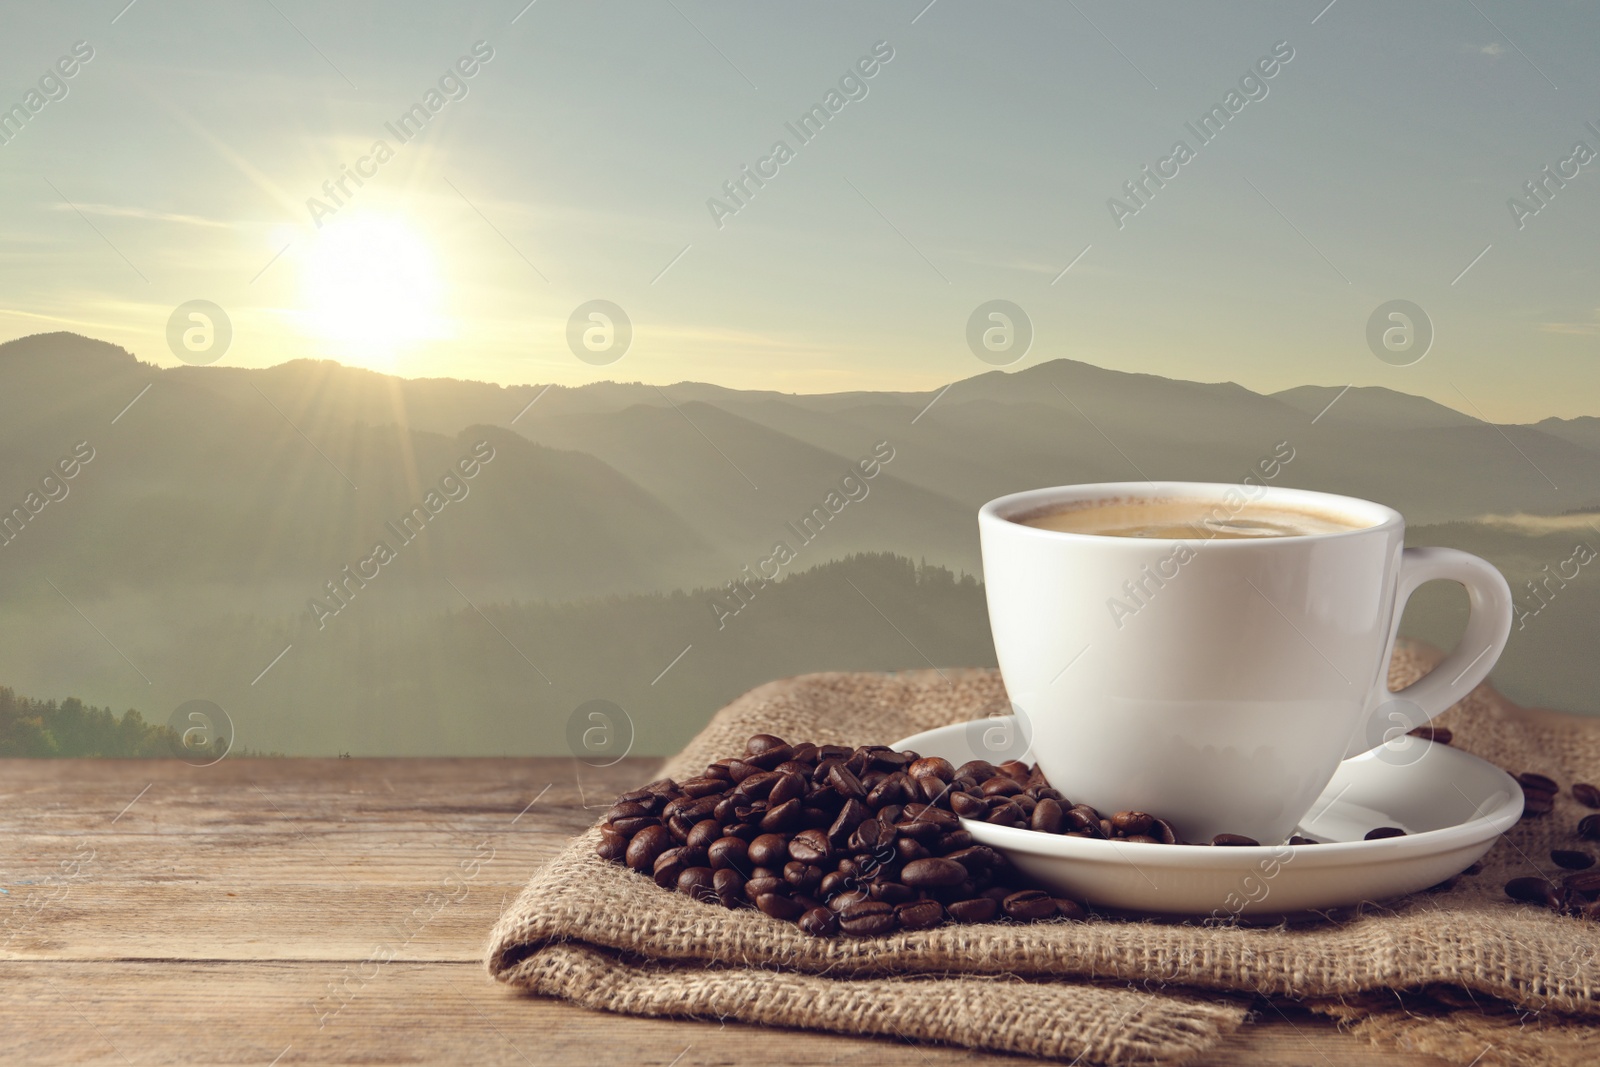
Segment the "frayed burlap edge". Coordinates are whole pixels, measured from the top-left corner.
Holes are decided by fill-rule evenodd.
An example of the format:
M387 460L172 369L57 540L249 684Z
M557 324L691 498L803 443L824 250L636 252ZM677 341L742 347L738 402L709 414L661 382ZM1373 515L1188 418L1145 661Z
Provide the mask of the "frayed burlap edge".
M1099 1064L1181 1063L1203 1053L1244 1022L1246 1006L1228 1000L1173 996L1126 987L1088 987L1072 983L1028 982L1008 977L946 977L837 980L793 971L673 964L629 959L585 945L570 942L546 945L518 966L516 984L530 993L565 998L588 1008L635 1015L713 1019L961 1046Z

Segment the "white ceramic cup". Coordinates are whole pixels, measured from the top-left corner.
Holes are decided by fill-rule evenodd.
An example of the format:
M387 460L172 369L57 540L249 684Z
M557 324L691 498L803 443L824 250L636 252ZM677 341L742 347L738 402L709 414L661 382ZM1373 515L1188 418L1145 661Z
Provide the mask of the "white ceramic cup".
M1343 760L1391 742L1457 702L1488 674L1506 643L1512 620L1511 593L1501 573L1477 556L1446 548L1404 548L1404 518L1392 508L1359 499L1290 488L1178 482L1127 482L1047 488L1004 496L980 508L979 526L989 614L999 668L1026 738L1002 739L976 725L968 732L975 757L999 762L1009 745L1030 744L1044 774L1071 800L1108 812L1138 809L1168 818L1185 840L1202 843L1225 831L1276 844L1291 835ZM1053 531L1012 521L1023 516L1090 501L1206 500L1237 514L1252 503L1338 515L1355 527L1330 533L1252 539L1140 538ZM1454 580L1468 591L1472 611L1458 647L1426 677L1391 694L1386 671L1405 601L1421 583Z

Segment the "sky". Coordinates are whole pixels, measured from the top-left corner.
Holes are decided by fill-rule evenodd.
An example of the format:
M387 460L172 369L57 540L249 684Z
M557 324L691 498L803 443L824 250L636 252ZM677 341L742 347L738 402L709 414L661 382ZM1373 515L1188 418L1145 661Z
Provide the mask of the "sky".
M320 357L404 375L520 382L698 381L799 392L933 388L1008 360L1015 369L1053 358L1272 391L1305 384L1388 386L1503 422L1600 413L1600 161L1574 155L1578 141L1600 153L1600 9L1570 2L1205 4L904 2L758 5L681 0L410 3L106 1L6 6L0 44L0 108L23 107L0 145L0 340L64 328L120 344L151 363L178 365L167 328L178 307L200 299L222 308L233 331L220 363L250 367ZM1022 309L1033 340L985 360L968 340L974 311L996 299ZM621 358L600 366L577 351L594 300L621 307L632 334ZM736 202L723 191L747 166L770 175ZM407 140L388 127L419 102L428 121ZM1570 175L1534 200L1523 188L1547 167ZM829 118L810 138L790 129L816 104ZM1385 317L1394 300L1411 301L1431 325ZM1227 121L1204 139L1191 129L1216 104ZM1369 338L1394 326L1399 356Z

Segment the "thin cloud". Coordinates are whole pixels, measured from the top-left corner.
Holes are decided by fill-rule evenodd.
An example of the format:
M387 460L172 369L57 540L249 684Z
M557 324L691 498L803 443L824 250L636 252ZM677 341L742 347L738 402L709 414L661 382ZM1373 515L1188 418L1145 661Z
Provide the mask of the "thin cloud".
M166 212L137 207L78 202L75 207L83 213L112 217L130 218L211 228L232 229L233 224L192 215ZM74 206L57 202L49 205L54 211L71 212Z

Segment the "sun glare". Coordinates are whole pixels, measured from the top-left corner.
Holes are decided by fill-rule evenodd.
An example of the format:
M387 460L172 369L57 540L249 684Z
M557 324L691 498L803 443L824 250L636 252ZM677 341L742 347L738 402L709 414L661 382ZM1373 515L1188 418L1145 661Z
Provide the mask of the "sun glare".
M396 217L372 214L331 221L317 236L303 264L303 321L308 332L326 344L334 358L393 370L398 359L417 343L445 335L439 312L441 288L434 251L412 227Z

